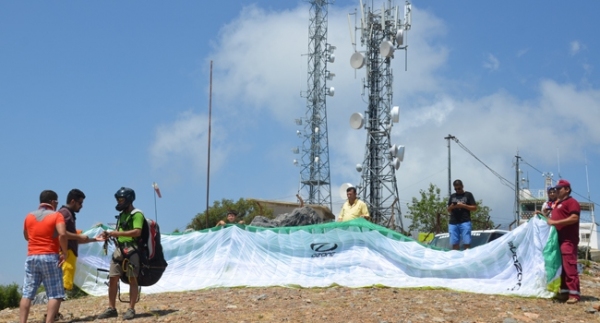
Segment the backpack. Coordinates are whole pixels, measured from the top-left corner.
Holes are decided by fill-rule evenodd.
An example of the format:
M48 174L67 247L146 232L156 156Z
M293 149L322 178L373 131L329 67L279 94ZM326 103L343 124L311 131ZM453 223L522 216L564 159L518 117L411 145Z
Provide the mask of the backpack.
M142 233L137 239L137 246L135 248L139 256L140 264L139 274L137 278L138 286L151 286L158 282L162 276L168 265L165 259L161 242L161 237L159 225L155 221L144 217ZM125 270L120 278L122 282L129 284L129 279ZM136 209L132 211L132 214L140 211Z

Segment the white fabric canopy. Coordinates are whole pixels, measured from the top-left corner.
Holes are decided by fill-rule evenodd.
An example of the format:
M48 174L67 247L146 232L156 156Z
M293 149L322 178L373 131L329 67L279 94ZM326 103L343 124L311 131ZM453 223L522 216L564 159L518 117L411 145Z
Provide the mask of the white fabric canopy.
M556 239L556 231L543 220L535 218L491 243L465 251L443 251L430 248L394 232L361 219L349 222L297 227L268 229L249 226L235 225L181 234L162 234L162 243L168 266L160 281L151 287L143 287L143 293L175 292L220 287L263 287L270 286L325 287L335 285L351 287L381 286L396 287L440 287L477 293L545 297L553 296L550 286L556 286L560 272L560 256ZM94 295L107 295L106 273L96 269L107 269L114 246L110 246L107 256L103 255L102 243L80 244L75 283L88 293ZM105 228L97 227L84 232L89 236L97 236Z

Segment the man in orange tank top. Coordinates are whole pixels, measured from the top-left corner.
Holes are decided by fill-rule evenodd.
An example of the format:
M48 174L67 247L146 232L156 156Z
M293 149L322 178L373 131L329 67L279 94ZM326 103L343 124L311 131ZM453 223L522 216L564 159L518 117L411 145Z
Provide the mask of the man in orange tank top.
M25 218L23 234L28 243L28 252L25 264L25 275L19 314L21 323L26 323L27 321L32 301L41 283L43 283L49 300L47 308L46 323L53 323L60 307L61 301L65 298L61 266L65 260L64 253L68 251L65 221L63 216L56 211L58 203L58 196L54 191L44 190L40 195L40 204L38 209L29 213Z

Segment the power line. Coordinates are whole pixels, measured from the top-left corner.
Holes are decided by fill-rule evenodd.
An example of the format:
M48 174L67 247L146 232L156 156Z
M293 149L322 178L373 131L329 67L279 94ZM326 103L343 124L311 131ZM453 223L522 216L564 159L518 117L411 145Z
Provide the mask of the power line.
M514 184L505 178L486 164L473 153L455 137L450 138L455 141L459 146L460 147L468 153L478 161L485 167L492 172L495 176L499 178L501 183L506 186L510 188L514 191L515 189L515 184Z
M529 166L541 174L544 175L545 173L535 167L529 163L525 160L521 158L521 161Z
M589 199L589 197L586 197L572 190L571 193L580 197L584 200L587 201L595 206L600 206L600 204L596 203L596 202ZM541 174L544 175L545 173L540 170L526 161L522 159L520 160Z

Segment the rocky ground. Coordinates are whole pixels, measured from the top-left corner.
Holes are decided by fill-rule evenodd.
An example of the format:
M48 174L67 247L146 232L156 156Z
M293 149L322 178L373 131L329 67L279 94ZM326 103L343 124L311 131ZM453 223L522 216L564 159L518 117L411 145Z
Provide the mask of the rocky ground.
M569 305L549 299L525 298L466 293L447 290L402 289L388 288L367 288L355 289L336 287L323 289L273 288L228 288L186 292L143 295L137 306L137 316L132 322L347 322L459 322L496 322L505 323L528 322L600 322L600 313L594 309L594 305L600 304L600 266L594 264L581 275L582 301L577 304ZM95 320L95 316L107 307L107 297L90 297L66 300L62 305L61 312L65 319L61 322L87 322ZM18 309L6 309L0 312L0 322L18 322ZM34 305L32 309L29 322L40 322L45 312L45 305ZM102 322L122 322L120 317L95 321ZM120 315L125 312L127 305L119 302L118 307Z

